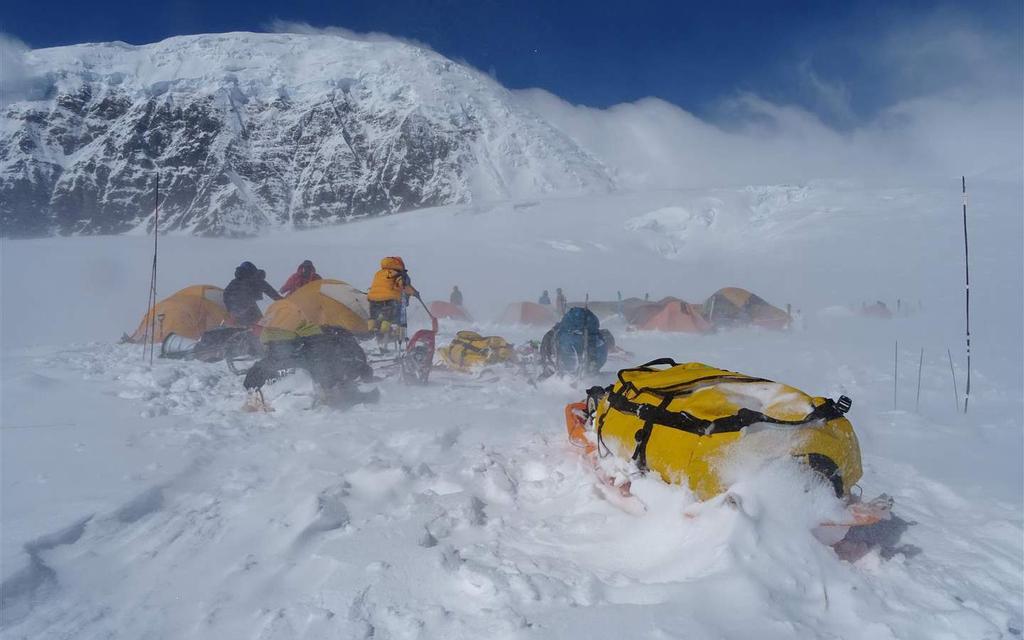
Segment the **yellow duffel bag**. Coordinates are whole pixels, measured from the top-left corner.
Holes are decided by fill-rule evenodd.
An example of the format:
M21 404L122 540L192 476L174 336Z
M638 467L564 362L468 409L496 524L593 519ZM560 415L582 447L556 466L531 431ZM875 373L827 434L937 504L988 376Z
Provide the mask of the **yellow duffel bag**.
M698 363L677 364L671 359L659 359L635 368L619 370L617 382L607 388L594 387L588 392L599 455L613 454L634 460L640 469L657 472L667 483L685 483L704 501L726 489L719 475L720 463L729 456L732 445L758 432L758 444L777 445L763 448L767 456L789 455L802 459L831 484L838 496L845 496L862 475L859 445L851 423L844 416L852 402L843 395L838 401L810 395L787 385Z
M451 368L462 371L467 371L475 367L486 365L512 361L515 357L514 347L503 338L498 336L492 336L486 337L472 331L464 330L457 333L449 346L440 348L438 352L445 363Z

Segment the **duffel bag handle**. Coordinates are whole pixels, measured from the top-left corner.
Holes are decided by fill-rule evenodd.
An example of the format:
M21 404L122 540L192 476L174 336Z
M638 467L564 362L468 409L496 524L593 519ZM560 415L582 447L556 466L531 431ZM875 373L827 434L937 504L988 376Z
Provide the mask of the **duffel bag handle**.
M640 368L649 368L654 366L665 365L676 367L678 363L676 363L673 358L668 357L653 360L642 365Z
M653 360L637 367L627 369L623 369L618 372L617 376L619 383L625 387L630 384L625 379L623 374L627 372L651 370L653 366L667 365L671 367L677 366L677 363L671 357L666 357Z

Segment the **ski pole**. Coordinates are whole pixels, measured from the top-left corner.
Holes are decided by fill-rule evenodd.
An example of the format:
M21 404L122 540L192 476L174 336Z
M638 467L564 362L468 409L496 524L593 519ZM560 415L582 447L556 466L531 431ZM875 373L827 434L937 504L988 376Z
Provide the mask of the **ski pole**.
M897 395L898 373L898 339L895 344L894 351L894 410L898 409L897 408Z
M951 376L953 383L955 402L955 407L958 413L959 411L959 400L956 376L954 368L950 349L947 346L947 353L949 361Z
M414 296L420 303L428 315L432 320L436 319L419 294Z
M422 299L418 292L414 297L419 301L430 318L431 320L431 331L436 335L439 329L438 319L432 314L430 310Z
M921 389L922 374L923 360L924 348L922 347L920 355L919 364L919 371L917 385L917 392L915 406L915 412L919 412L920 397Z

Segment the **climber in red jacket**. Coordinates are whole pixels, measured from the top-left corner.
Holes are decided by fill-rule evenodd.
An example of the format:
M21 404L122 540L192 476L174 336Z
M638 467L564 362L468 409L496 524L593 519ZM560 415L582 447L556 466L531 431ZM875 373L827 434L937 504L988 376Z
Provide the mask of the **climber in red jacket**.
M286 296L312 281L320 280L321 276L317 274L313 263L309 260L305 260L299 266L296 272L290 276L284 285L280 288L280 293Z

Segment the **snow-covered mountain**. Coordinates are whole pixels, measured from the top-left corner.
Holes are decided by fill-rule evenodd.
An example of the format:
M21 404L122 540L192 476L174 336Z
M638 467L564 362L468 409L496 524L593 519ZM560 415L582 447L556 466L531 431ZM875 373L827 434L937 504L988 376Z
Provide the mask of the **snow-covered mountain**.
M205 235L240 235L271 227L304 227L440 204L565 192L602 192L614 187L612 173L597 159L529 109L488 76L421 47L394 41L364 41L333 35L233 33L172 38L156 44L135 47L122 43L87 44L26 52L24 65L28 78L4 107L0 124L0 228L4 235L121 233L151 222L157 172L160 176L162 227Z

